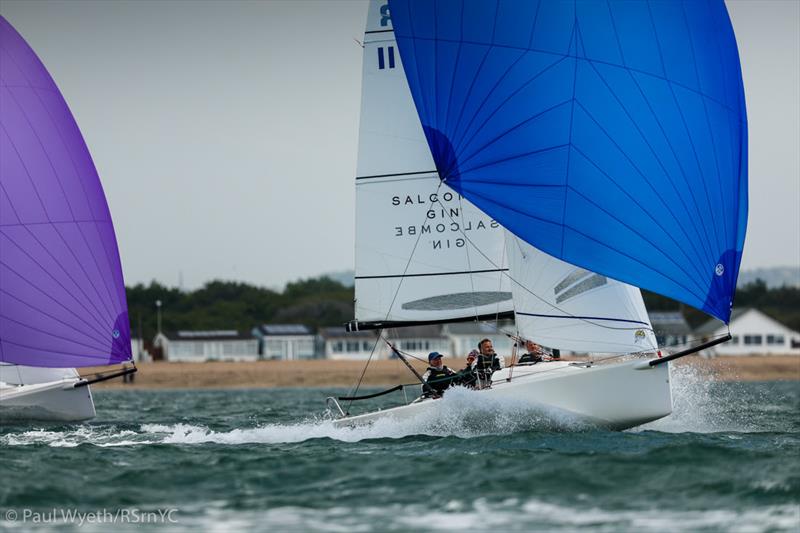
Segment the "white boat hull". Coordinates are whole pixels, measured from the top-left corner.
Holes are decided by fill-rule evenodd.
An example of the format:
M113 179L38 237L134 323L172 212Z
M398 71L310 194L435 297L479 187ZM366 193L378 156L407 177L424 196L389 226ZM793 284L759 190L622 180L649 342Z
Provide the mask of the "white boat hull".
M93 418L96 414L91 392L89 386L75 387L76 383L80 382L81 378L64 378L60 380L43 383L20 385L11 385L0 381L0 423L23 420L70 421L79 421Z
M614 364L602 364L588 366L566 362L551 362L503 369L494 374L492 387L478 393L497 399L512 399L516 405L529 405L531 409L541 412L560 412L579 422L602 428L621 430L637 426L670 415L672 408L668 363L650 367L643 358ZM358 426L389 418L401 420L414 418L440 405L440 400L429 399L394 408L335 420L336 426ZM513 379L507 381L510 372Z

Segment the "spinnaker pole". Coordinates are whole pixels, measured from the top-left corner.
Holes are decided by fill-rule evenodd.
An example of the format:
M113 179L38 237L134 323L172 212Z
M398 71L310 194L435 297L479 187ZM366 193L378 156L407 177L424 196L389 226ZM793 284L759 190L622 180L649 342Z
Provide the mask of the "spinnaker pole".
M726 342L732 338L731 334L729 332L726 336L706 342L694 347L660 358L649 361L649 366L653 367L700 351L713 346Z

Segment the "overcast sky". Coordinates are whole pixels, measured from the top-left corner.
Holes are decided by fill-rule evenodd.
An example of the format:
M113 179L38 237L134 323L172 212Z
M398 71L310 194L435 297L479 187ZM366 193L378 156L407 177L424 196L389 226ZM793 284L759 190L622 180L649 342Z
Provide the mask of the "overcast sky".
M354 268L354 182L360 99L361 49L354 39L362 39L367 4L362 1L159 2L151 1L0 1L0 12L27 40L53 76L75 116L101 176L115 224L127 285L154 280L191 289L213 279L239 280L272 287L320 273ZM800 0L736 0L727 2L737 36L744 73L750 134L750 215L743 267L800 266Z

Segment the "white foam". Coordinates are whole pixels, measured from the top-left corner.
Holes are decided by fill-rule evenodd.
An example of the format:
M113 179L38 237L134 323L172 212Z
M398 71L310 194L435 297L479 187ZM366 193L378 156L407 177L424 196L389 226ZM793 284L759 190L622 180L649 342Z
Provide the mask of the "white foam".
M382 530L485 531L572 530L588 528L600 532L634 531L656 532L674 531L718 530L745 533L769 530L793 530L800 519L800 509L791 505L772 506L749 509L713 509L686 511L656 507L649 509L608 509L585 503L574 505L572 501L560 504L534 499L522 501L512 498L500 502L479 498L472 501L450 501L446 505L432 508L424 504L319 508L286 506L257 511L234 511L226 509L213 509L182 521L184 526L209 530L219 530L221 523L227 527L234 523L242 529L257 527L267 530L296 530L341 532L348 531L372 531L377 523Z
M327 438L347 442L384 438L401 438L411 435L456 436L465 438L493 434L503 434L532 429L584 429L583 425L566 413L545 410L540 407L513 400L483 397L474 391L456 388L448 392L446 396L429 409L425 409L413 418L399 420L389 417L378 420L371 425L355 427L338 427L329 419L313 419L293 424L270 424L259 427L218 432L205 427L185 424L166 425L156 424L144 424L142 431L160 436L158 442L177 444L219 443L224 444L267 443L290 443L319 438Z
M671 366L670 370L673 404L673 413L667 417L633 429L632 431L652 430L673 433L691 432L696 433L713 433L730 431L737 432L752 432L760 430L757 421L751 419L746 409L737 409L731 406L742 405L744 398L737 394L736 386L732 383L727 391L720 387L711 374L689 365Z
M118 430L114 427L81 426L77 428L63 431L33 430L0 436L0 444L10 446L47 445L51 447L62 447L69 448L76 447L82 444L90 444L103 447L125 446L135 444L144 444L153 443L141 439L139 433L131 430Z
M580 430L587 427L569 414L513 399L491 397L463 388L455 388L414 417L402 420L389 417L378 420L371 425L355 427L337 427L330 418L321 415L309 417L296 423L266 424L255 427L218 431L202 425L182 423L172 424L142 424L138 431L120 430L112 426L107 427L88 425L63 431L32 431L2 436L0 441L7 445L44 444L55 447L71 447L88 444L104 447L156 444L184 444L189 445L211 443L234 445L256 443L272 444L301 442L311 439L328 438L345 442L355 442L368 439L392 438L397 439L412 435L455 436L466 438L485 435L507 434L527 430Z

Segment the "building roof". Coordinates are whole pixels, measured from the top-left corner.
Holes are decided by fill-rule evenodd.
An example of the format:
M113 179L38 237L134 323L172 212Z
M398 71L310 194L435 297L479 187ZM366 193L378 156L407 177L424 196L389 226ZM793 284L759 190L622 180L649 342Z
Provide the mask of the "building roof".
M258 328L262 334L266 336L289 335L295 336L298 335L312 335L311 331L307 326L300 324L263 324Z
M171 341L206 341L229 340L249 340L253 338L249 333L241 333L236 330L181 330L176 332L161 332L165 337Z
M691 328L681 312L677 311L657 311L653 312L648 312L649 319L656 334L673 335L686 335L691 333Z

